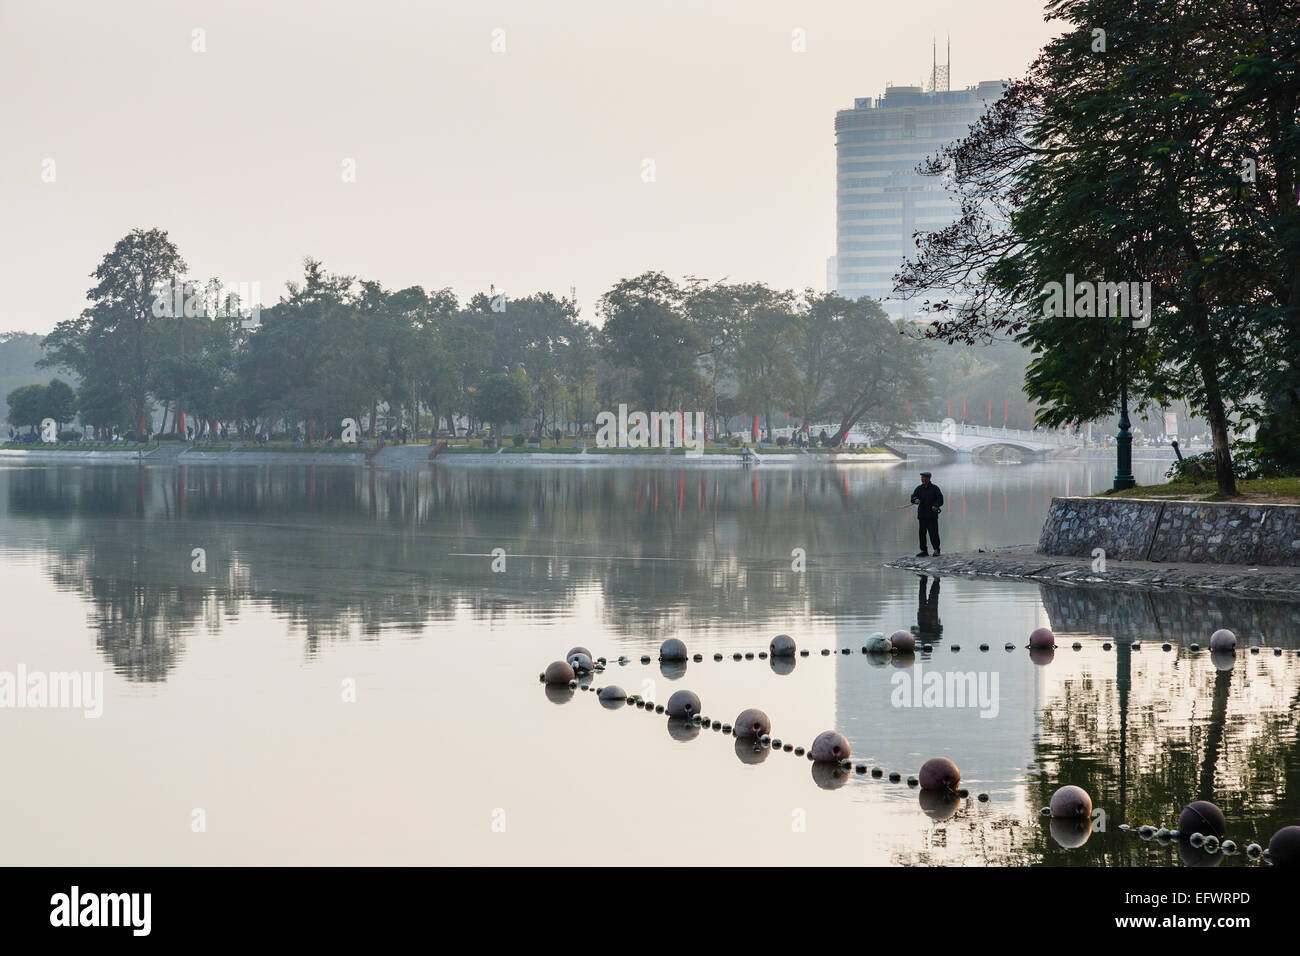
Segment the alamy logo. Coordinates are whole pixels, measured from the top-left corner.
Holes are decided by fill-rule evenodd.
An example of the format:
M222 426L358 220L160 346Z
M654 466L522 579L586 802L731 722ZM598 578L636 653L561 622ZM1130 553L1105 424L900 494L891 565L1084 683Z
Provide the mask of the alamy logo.
M690 457L702 455L705 432L705 415L702 411L693 413L671 412L633 412L629 416L626 404L620 404L617 416L611 411L602 411L596 417L597 430L596 443L597 448L618 448L683 447Z
M176 279L157 283L153 288L154 298L152 312L155 317L188 318L239 318L243 329L256 328L260 323L261 299L260 282L245 282L220 286L214 290L205 289L198 282Z
M151 893L81 893L78 886L73 885L68 893L56 893L51 898L50 926L58 927L131 927L135 937L148 936L151 931Z
M1076 282L1073 274L1066 274L1065 283L1049 282L1043 288L1043 316L1048 317L1110 317L1133 318L1133 328L1146 328L1150 326L1152 311L1152 282L1117 283L1109 282L1096 283L1089 281Z
M86 719L100 718L103 712L103 672L56 672L28 671L24 664L19 664L16 672L0 671L0 709L82 709Z
M947 709L945 708L979 708L981 718L995 718L999 711L999 672L965 672L948 671L924 673L922 661L918 660L913 668L895 673L890 679L894 689L891 694L891 705L895 707Z

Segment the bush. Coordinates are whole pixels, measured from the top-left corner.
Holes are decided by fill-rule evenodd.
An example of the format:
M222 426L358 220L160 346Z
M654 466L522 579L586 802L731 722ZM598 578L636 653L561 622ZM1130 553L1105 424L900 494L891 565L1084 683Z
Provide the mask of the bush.
M82 437L82 433L74 430L65 430L58 433L58 441L63 442L73 442L80 441Z
M777 447L785 447L789 444L790 440L788 437L783 436L779 436L776 440Z
M525 436L516 434L512 438L512 443L515 447L519 447L523 445L525 441Z
M1188 480L1192 481L1213 480L1215 476L1214 452L1210 451L1176 460L1167 472L1165 477L1171 480ZM1261 471L1259 463L1255 456L1247 452L1233 456L1233 476L1238 480L1248 480L1261 478Z
M728 436L727 443L728 447L735 448L739 448L741 444L741 439L737 436Z

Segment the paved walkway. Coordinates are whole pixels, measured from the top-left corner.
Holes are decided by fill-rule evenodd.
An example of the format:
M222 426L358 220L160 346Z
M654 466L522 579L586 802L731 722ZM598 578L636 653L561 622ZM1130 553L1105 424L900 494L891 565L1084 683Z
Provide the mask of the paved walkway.
M979 577L1013 578L1090 587L1123 588L1150 590L1177 589L1222 592L1283 600L1300 600L1300 567L1279 567L1153 562L1137 560L1107 560L1104 571L1093 569L1093 558L1036 554L1033 544L1005 548L924 558L904 558L889 562L885 566L937 575L967 575Z

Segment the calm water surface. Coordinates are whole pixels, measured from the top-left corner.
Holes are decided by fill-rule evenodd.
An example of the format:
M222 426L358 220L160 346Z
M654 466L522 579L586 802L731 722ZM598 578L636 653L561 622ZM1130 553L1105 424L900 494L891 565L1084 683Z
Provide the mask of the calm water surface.
M714 470L485 467L403 472L319 467L0 466L1 671L103 671L105 700L99 720L74 710L0 709L0 751L9 770L0 793L0 857L13 864L461 863L848 864L1256 865L1138 840L1118 825L1173 824L1179 807L1200 796L1220 803L1241 846L1300 818L1298 606L1172 592L1151 594L921 576L880 566L916 549L916 522L905 506L915 470L875 466ZM592 693L543 688L537 673L577 643L615 661L596 681L661 702L682 686L700 694L706 716L729 722L745 707L762 707L782 740L806 746L826 728L848 735L856 762L909 776L931 755L955 759L973 799L932 805L905 784L827 771L791 754L759 752L719 732L678 726L634 708L604 709ZM948 552L1035 541L1051 496L1107 488L1113 465L1088 463L932 466L949 503L940 525ZM998 693L987 706L898 706L932 672L971 674ZM1061 783L1082 784L1105 815L1092 833L1051 832L1037 812ZM858 651L872 632L915 627L935 648L907 663L875 662ZM1219 661L1188 648L1222 624L1264 651ZM813 652L787 669L730 654L761 650L782 631ZM672 635L706 658L674 672L638 662ZM1061 647L1047 660L1030 659L1025 638L1039 624L1053 627ZM1155 481L1165 465L1139 462L1139 481ZM794 548L807 552L806 573L790 570ZM194 548L205 549L206 572L194 572ZM492 571L494 548L505 551L505 571Z

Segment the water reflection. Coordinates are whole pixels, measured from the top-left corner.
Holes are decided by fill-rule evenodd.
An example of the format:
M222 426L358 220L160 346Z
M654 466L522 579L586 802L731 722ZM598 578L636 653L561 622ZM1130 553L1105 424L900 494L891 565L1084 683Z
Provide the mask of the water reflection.
M215 635L242 618L268 615L297 640L292 655L317 664L333 651L382 638L426 641L435 625L482 636L519 622L540 629L581 618L590 631L566 633L550 657L579 640L602 654L626 652L634 661L671 635L708 652L701 663L665 662L628 674L626 687L647 676L686 686L722 707L732 690L758 706L785 687L814 687L858 759L908 774L929 756L951 755L987 803L932 795L810 763L811 785L838 793L848 814L870 801L870 820L906 813L888 852L894 862L1046 863L1056 865L1242 865L1245 861L1123 836L1119 823L1168 824L1192 798L1212 799L1224 809L1239 845L1300 819L1300 667L1296 655L1300 605L1215 594L1129 591L915 576L881 567L886 559L911 552L912 516L895 507L915 482L910 472L863 469L751 470L746 473L660 470L437 470L415 473L326 467L182 468L57 466L0 469L0 564L37 563L45 581L85 609L90 644L114 673L135 684L175 682L198 667L186 650L199 634ZM1050 496L1102 486L1109 463L998 469L955 465L936 475L953 501L943 535L952 552L1035 540ZM932 673L998 677L997 707L895 703L898 680L922 682ZM1037 812L1065 782L1083 785L1104 815L1081 828L1037 820ZM542 699L527 695L537 723L563 720L587 707L604 719L594 693L547 686ZM870 633L909 627L934 653L885 657L860 653ZM665 731L644 723L678 761L705 747L698 724L665 719ZM735 663L732 651L760 650L783 628L814 656ZM766 764L760 772L774 779L798 764L736 739L726 766ZM1225 623L1263 654L1212 655L1190 648ZM821 628L851 654L822 658L797 628ZM1056 631L1058 650L1033 656L1023 648L1029 631L1042 624ZM245 665L273 672L279 665L255 654ZM796 547L807 553L807 572L791 570ZM504 574L490 567L497 547L505 551ZM194 549L203 548L207 570L194 571ZM787 709L782 725L807 731ZM652 775L672 769L647 757ZM472 658L458 640L448 653Z
M918 593L917 624L913 630L916 636L918 645L938 642L943 630L938 611L941 584L939 577L933 577L927 593L927 576L918 575Z

